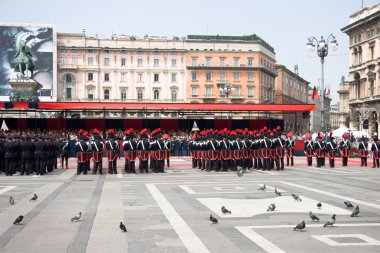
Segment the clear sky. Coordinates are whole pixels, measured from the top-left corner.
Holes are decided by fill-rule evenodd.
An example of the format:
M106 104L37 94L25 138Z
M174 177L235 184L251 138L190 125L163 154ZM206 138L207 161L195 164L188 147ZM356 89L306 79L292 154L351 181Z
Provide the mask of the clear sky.
M348 36L339 30L349 24L349 16L362 8L362 0L238 0L231 1L225 0L142 0L138 1L118 0L66 0L62 1L48 0L15 1L7 0L0 0L0 21L43 23L51 23L56 24L58 32L69 32L80 33L85 27L87 35L109 36L113 33L140 36L149 35L164 36L184 36L192 34L246 35L255 33L275 48L277 63L283 65L292 70L298 63L300 76L309 81L313 85L318 85L321 74L320 58L314 53L310 54L306 49L307 38L311 36L319 37L334 34L339 44L339 48L336 52L331 50L325 61L325 84L330 86L334 103L338 100L337 88L343 74L347 80L349 60L348 51ZM380 2L379 0L363 0L365 6L372 6Z

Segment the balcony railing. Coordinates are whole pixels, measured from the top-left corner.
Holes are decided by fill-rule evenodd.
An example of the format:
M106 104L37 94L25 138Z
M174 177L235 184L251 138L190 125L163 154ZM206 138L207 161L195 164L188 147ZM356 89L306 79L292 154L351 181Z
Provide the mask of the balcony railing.
M78 64L64 64L60 63L59 66L60 69L76 69L78 68Z

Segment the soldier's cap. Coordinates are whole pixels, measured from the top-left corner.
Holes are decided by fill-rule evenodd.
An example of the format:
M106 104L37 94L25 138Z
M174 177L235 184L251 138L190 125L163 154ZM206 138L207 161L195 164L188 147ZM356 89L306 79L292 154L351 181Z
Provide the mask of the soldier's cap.
M6 139L9 139L7 140L13 139L13 136L12 135L8 135L7 134Z
M19 135L15 135L14 134L13 139L17 139L16 140L20 139L20 136Z
M22 140L26 140L26 135L25 137L24 135L19 138Z

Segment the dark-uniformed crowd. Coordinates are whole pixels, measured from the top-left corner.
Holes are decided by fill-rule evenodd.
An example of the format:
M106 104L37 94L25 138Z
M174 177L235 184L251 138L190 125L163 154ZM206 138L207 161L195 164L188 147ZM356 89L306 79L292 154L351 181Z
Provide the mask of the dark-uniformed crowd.
M53 171L57 166L57 158L60 154L60 142L62 141L48 136L12 135L0 135L0 173L4 172L6 176L13 176L16 172L20 172L21 175L28 175L32 174L39 175L43 175Z

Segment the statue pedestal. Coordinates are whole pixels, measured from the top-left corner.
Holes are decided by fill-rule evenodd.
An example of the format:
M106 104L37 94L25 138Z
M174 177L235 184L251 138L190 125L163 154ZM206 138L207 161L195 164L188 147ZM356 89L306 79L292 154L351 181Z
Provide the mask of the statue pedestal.
M13 90L13 100L16 101L38 101L38 96L37 91L41 89L43 87L41 84L30 78L18 78L16 79L12 79L7 82L11 85L11 86Z

